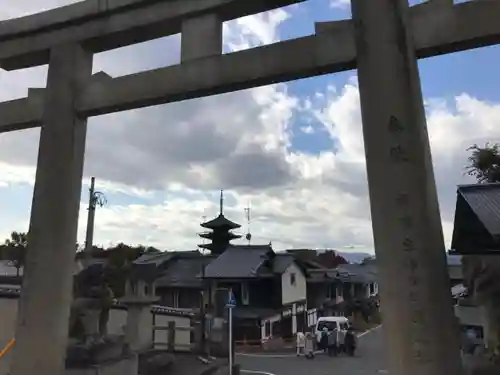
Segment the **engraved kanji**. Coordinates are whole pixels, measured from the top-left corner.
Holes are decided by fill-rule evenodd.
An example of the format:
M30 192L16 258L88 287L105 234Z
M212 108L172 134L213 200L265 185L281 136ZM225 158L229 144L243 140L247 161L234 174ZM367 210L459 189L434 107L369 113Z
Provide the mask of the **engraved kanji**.
M396 202L398 205L405 206L409 203L410 199L410 198L409 194L405 193L399 193L396 197Z
M415 286L419 284L420 280L421 279L417 276L419 275L411 274L408 279L411 286Z
M409 269L411 273L415 272L419 267L417 260L411 258L407 260L406 263L407 268Z
M402 244L403 248L404 251L409 252L413 251L414 249L414 243L412 239L408 237L406 237L403 242Z
M419 297L418 293L414 290L409 290L408 297L409 295L410 303L412 304L419 305L420 301L419 302Z
M389 122L388 128L390 132L394 133L398 133L404 131L404 128L400 121L394 116L391 116Z
M406 229L411 229L413 226L413 218L409 216L405 216L400 218L399 219L399 220L402 226Z
M399 162L407 162L410 160L408 155L404 148L399 145L398 145L391 147L389 150L389 155L392 160Z

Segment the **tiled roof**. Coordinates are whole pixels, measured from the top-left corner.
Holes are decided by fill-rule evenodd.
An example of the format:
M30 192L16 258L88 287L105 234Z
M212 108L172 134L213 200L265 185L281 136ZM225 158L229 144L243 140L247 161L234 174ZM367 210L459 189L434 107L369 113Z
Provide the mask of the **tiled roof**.
M173 258L177 253L178 252L162 252L160 253L146 253L142 255L133 262L135 264L150 264L152 263L158 266L165 262L166 262Z
M222 214L220 214L214 219L207 222L201 224L201 226L208 229L221 228L236 229L241 227L242 226L228 219Z
M500 252L500 183L486 184L463 185L458 187L454 223L452 242L451 247L454 254L488 254Z
M261 271L265 268L265 262L275 255L270 245L265 246L231 246L227 248L225 252L220 255L207 266L205 270L205 278L253 278L264 275ZM271 270L266 270L271 275Z
M277 274L283 274L294 261L295 260L293 256L293 255L285 253L276 253L274 259L273 257L272 266L272 271Z
M204 267L216 258L210 255L203 256L201 255L196 257L192 256L186 256L178 255L167 268L163 274L156 280L156 286L159 287L173 286L184 287L202 287L202 280L201 275Z
M337 268L341 274L343 273L350 281L355 282L364 282L369 283L377 281L377 267L374 265L349 264L343 264Z
M268 308L258 308L247 306L239 306L233 309L233 317L241 319L261 319L270 317L280 313L279 312L281 311Z
M462 196L468 204L469 206L492 236L500 236L500 183L493 183L491 184L485 184L463 185L458 187L458 194Z
M366 283L376 282L377 278L377 269L375 265L345 264L344 264L334 269L328 269L328 268L309 270L308 273L308 282L313 283L318 283L336 280L343 282Z

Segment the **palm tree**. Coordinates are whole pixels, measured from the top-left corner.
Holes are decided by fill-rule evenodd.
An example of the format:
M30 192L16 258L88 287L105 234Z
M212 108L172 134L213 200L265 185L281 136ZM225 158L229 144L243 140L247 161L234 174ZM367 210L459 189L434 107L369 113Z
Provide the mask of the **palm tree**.
M28 241L28 237L26 233L12 231L10 238L5 240L6 254L7 259L10 261L11 265L16 268L16 276L19 277L20 275L20 269L24 267L25 265Z

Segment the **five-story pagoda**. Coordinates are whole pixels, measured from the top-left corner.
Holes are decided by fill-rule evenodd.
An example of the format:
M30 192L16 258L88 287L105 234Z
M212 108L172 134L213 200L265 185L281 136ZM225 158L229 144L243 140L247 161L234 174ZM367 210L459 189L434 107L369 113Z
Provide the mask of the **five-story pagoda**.
M223 190L221 190L220 201L220 214L214 219L201 224L201 227L212 230L209 232L204 232L199 234L200 237L210 240L210 243L198 245L200 247L211 251L212 254L220 254L225 251L228 246L230 246L230 241L233 239L237 239L241 237L241 235L233 234L231 230L240 228L242 226L233 222L225 217L223 213Z

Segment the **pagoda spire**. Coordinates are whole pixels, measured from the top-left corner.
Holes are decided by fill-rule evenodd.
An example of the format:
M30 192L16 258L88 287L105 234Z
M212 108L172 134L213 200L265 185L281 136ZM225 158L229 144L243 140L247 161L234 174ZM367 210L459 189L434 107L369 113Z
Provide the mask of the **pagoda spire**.
M224 200L223 189L221 189L220 194L220 215L223 215L223 206Z

